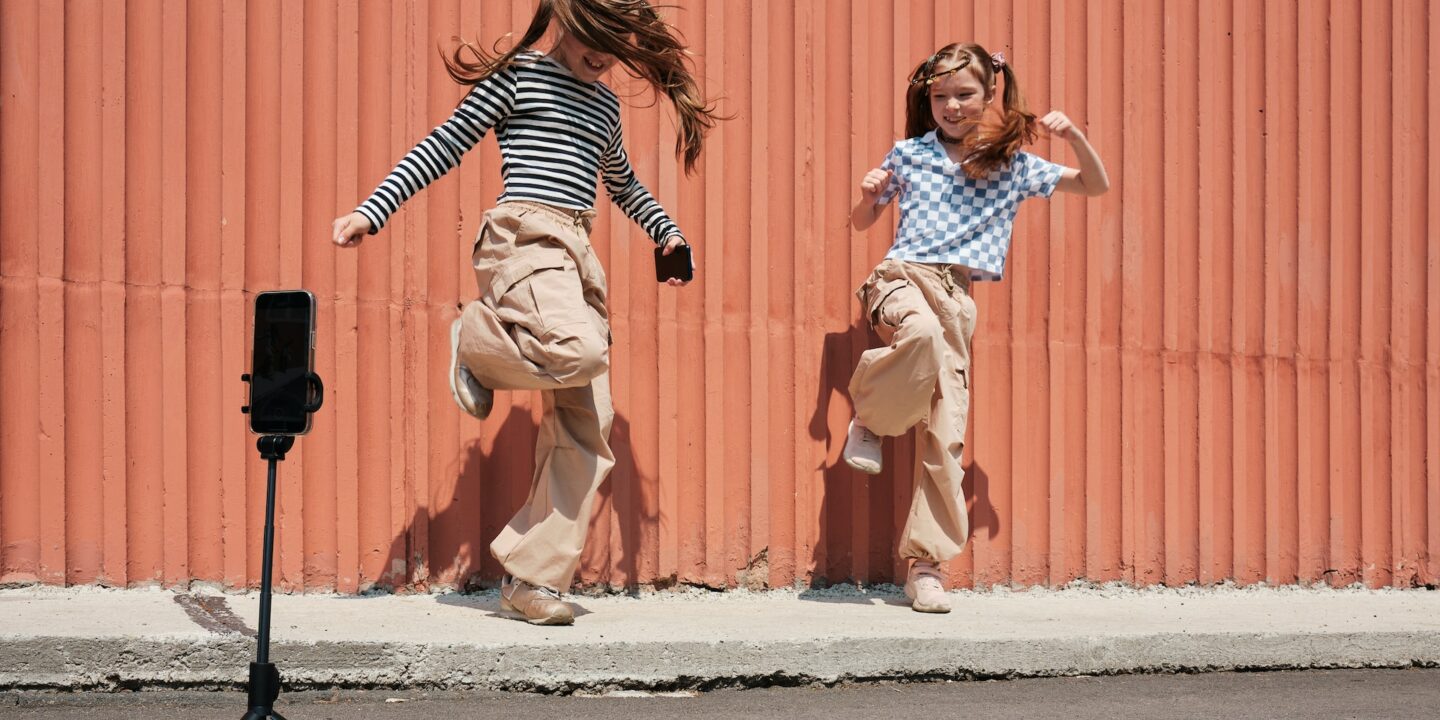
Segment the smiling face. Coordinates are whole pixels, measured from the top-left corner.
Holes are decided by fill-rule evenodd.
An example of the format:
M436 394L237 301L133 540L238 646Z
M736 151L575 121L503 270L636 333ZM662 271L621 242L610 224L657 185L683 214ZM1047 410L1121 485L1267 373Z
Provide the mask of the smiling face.
M589 48L570 33L563 33L551 53L551 54L578 79L587 83L594 83L616 64L617 58L613 55Z
M994 87L984 87L981 79L969 66L956 72L945 75L929 86L928 95L930 112L938 128L949 138L962 138L973 132L993 95Z

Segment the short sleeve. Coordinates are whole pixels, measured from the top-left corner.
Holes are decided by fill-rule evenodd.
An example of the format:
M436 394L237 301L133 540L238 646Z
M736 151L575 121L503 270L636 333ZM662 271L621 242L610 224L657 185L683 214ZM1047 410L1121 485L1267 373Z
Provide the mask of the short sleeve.
M1022 152L1015 156L1015 177L1021 197L1026 198L1038 197L1047 198L1052 196L1062 176L1065 166L1051 162L1033 154Z
M902 186L901 172L904 166L903 157L898 143L886 156L879 169L885 170L891 173L889 181L877 198L877 204L882 205L890 203L898 194Z

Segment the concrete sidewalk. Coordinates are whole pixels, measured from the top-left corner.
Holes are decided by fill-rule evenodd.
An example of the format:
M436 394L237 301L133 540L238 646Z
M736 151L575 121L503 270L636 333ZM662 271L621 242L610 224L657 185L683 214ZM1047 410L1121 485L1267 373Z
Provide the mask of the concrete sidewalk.
M715 593L695 592L568 598L579 606L575 627L531 627L500 612L496 593L351 597L308 595L275 597L271 655L288 687L364 687L477 688L566 692L615 688L669 689L903 678L928 679L1255 669L1440 666L1440 592L1421 590L1229 589L1135 590L1113 587L1021 592L952 592L955 612L941 616L913 613L893 586L878 589ZM243 684L253 654L259 595L36 587L0 590L0 688L234 687Z

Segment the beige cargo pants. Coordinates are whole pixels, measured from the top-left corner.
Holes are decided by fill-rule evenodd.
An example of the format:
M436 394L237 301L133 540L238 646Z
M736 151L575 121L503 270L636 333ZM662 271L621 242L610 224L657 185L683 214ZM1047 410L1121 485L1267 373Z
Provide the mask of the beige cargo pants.
M913 498L898 549L901 557L942 562L959 555L968 539L969 527L962 482L961 454L968 420L971 344L976 322L976 306L969 294L969 274L963 267L884 260L856 293L868 321L886 345L864 352L848 386L858 420L879 436L897 436L916 426Z
M463 307L458 358L484 386L496 390L540 390L544 407L535 449L535 469L528 499L491 544L491 552L510 576L564 593L570 585L584 544L596 491L615 463L608 439L614 418L608 378L609 330L604 272L587 239L594 211L575 211L532 202L504 202L485 214L472 257L480 298Z

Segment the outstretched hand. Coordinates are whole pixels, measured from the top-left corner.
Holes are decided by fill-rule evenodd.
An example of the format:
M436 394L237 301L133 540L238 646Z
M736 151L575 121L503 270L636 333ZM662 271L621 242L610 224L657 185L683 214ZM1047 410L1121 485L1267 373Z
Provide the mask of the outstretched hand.
M1079 194L1092 197L1108 192L1109 182L1104 166L1095 150L1083 133L1064 113L1057 110L1046 115L1037 122L1044 132L1067 141L1079 160L1079 168L1063 168L1060 179L1056 186L1056 191Z
M357 247L363 239L369 232L372 226L370 221L362 214L358 212L353 212L348 215L336 219L332 224L333 243L341 247Z

